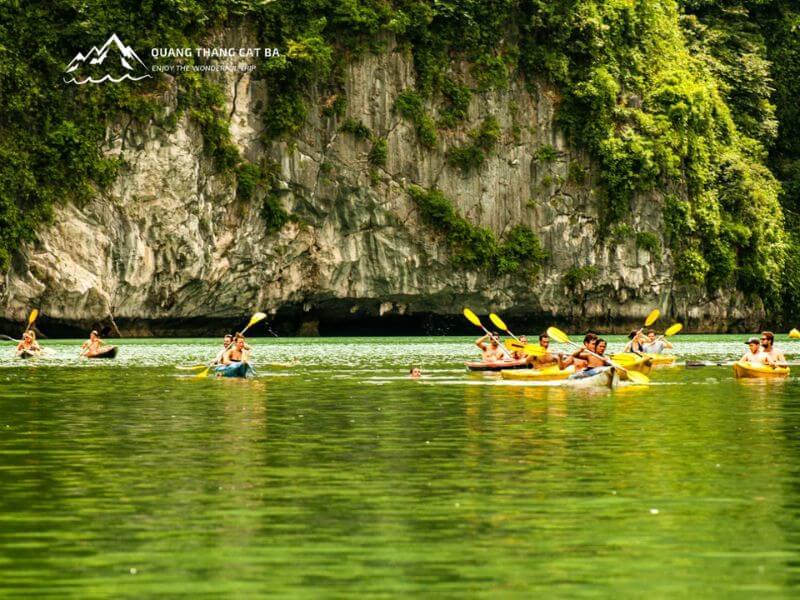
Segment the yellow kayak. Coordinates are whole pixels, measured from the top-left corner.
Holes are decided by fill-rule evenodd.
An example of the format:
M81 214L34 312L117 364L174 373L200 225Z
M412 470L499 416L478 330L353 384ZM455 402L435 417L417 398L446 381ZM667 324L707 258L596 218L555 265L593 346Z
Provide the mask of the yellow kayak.
M788 376L790 372L789 367L773 367L766 365L759 365L738 361L733 366L735 377L740 378L784 378Z
M800 339L800 330L799 332L797 328L790 330L789 334L789 338L794 339Z
M653 361L649 356L639 356L631 353L627 353L623 355L615 355L611 359L617 364L624 368L624 370L636 371L648 375L652 371ZM624 371L620 371L620 380L627 380L627 378ZM625 356L624 360L617 360L616 356ZM632 357L634 358L628 358L628 356Z
M566 379L575 372L574 366L570 365L566 369L560 370L556 364L539 369L504 370L500 372L503 379L513 380L536 381L553 381Z
M659 354L644 354L640 356L634 353L618 353L611 356L613 361L627 368L629 364L633 364L645 357L646 357L652 360L651 366L658 366L671 365L675 363L676 359L675 355Z

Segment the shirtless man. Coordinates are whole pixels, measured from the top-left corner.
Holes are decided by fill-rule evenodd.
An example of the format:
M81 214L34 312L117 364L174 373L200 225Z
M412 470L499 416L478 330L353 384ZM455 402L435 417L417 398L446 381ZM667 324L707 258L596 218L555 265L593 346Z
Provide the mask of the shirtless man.
M512 358L515 360L521 360L529 358L527 354L523 349L519 349L512 352ZM518 338L519 343L526 345L528 344L527 336L523 335Z
M223 347L213 361L211 365L217 365L222 363L223 356L232 344L233 342L233 336L230 334L226 334L223 339Z
M673 345L667 340L663 338L657 338L654 330L650 329L647 333L647 341L642 346L643 352L650 354L662 354L664 349L673 349Z
M564 369L570 365L574 365L576 372L588 367L589 362L587 357L591 356L590 352L594 352L598 338L597 334L589 333L584 338L583 346L565 359L561 354L558 359L559 369Z
M249 353L245 346L246 346L245 341L243 336L239 336L235 341L231 347L222 355L222 364L227 365L237 362L248 362L249 357Z
M760 343L763 350L764 358L765 363L773 367L784 367L788 366L786 359L783 353L775 348L774 347L774 335L771 331L766 331L761 333Z
M91 356L98 353L103 342L99 337L97 330L90 331L89 340L88 340L82 344L80 356Z
M475 344L482 352L482 360L485 362L494 362L507 360L507 356L501 349L499 343L499 336L495 333L488 333L476 341ZM486 343L487 339L490 343Z
M558 364L560 353L557 355L550 353L549 349L550 339L546 332L541 334L538 337L540 347L542 347L546 352L540 356L532 355L527 357L527 363L529 367L537 369L543 368L554 364Z
M749 350L744 354L740 360L741 362L745 362L757 365L761 365L765 364L765 355L761 349L760 340L756 337L752 337L746 341Z

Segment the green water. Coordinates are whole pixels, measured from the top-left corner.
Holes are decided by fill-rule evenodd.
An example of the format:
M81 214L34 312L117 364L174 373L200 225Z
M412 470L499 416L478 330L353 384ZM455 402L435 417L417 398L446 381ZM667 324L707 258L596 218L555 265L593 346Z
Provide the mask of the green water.
M505 384L493 376L467 375L459 364L473 357L469 338L255 340L258 377L252 380L196 380L173 368L213 356L216 340L122 340L118 360L76 362L76 342L51 343L52 353L34 362L13 361L10 350L0 358L0 595L70 597L259 596L332 597L550 597L797 596L800 591L800 388L797 378L772 383L734 381L730 367L674 368L655 371L651 387L599 392L548 385ZM723 360L743 352L742 336L680 336L678 350L683 358ZM422 364L424 379L412 382L405 376L411 363ZM800 344L782 343L791 360L800 355Z

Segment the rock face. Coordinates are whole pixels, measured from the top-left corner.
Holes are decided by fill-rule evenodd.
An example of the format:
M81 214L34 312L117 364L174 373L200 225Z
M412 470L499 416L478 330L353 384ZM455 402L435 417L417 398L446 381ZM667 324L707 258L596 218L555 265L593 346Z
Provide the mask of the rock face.
M570 146L556 126L557 90L513 80L507 90L473 94L467 120L454 130L440 130L436 150L421 147L414 126L394 111L395 100L403 90L415 88L412 57L391 43L385 53L363 56L349 65L345 79L347 114L387 140L388 156L385 168L373 169L367 161L371 143L339 130L342 118L320 116L326 98L309 89L309 117L300 135L291 142L262 143L260 114L270 97L267 85L248 74L218 75L227 95L232 137L246 159L257 162L267 159L279 164L278 198L294 219L276 233L268 233L260 211L263 195L247 201L237 199L235 177L217 173L205 152L199 127L185 116L173 131L116 118L107 129L107 153L123 158L125 166L112 188L85 206L60 206L54 225L43 230L38 242L22 248L0 289L0 320L22 323L30 307L38 306L54 328L86 328L114 316L124 335L208 333L259 308L275 315L275 323L288 332L346 331L358 323L371 323L374 333L400 327L409 332L435 315L457 316L466 304L481 313L492 309L518 321L627 326L640 320L654 306L694 327L713 329L752 325L763 316L734 295L716 299L672 284L672 262L668 250L658 257L636 247L634 231L655 232L664 247L660 194L636 197L626 229L614 239L597 239L603 203L591 161L581 150ZM423 224L406 188L411 184L438 188L453 201L460 214L499 235L520 222L531 227L550 256L536 278L494 275L454 268L441 235ZM502 127L501 142L480 168L466 175L447 163L446 153L491 114ZM251 34L245 28L226 32L225 44L248 46ZM564 285L564 273L585 266L582 284ZM468 65L453 64L453 71L469 85ZM557 155L542 158L542 147L553 147ZM167 93L162 101L174 109L174 93ZM426 107L435 118L438 104Z

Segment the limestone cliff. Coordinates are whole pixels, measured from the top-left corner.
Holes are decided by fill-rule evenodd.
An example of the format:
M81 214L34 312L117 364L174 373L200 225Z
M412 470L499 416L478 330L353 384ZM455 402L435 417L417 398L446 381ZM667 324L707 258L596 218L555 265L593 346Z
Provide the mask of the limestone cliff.
M454 130L442 130L436 150L421 147L413 126L393 110L398 94L415 86L415 71L409 54L390 43L387 52L362 56L346 68L346 114L387 139L387 165L372 172L367 157L371 144L339 129L343 119L311 111L301 135L291 142L262 142L260 110L271 98L265 82L246 74L224 76L233 141L250 161L272 160L281 167L276 189L282 205L295 218L276 233L268 233L260 213L261 198L237 200L234 176L218 174L205 152L199 127L185 115L173 131L116 117L108 122L107 153L122 158L125 166L111 189L84 206L60 206L53 227L43 229L38 242L23 247L0 286L0 320L21 322L29 308L38 305L53 329L91 326L113 314L123 334L203 333L255 309L266 310L286 332L342 331L333 325L368 321L376 326L415 326L430 314L455 316L467 305L478 311L497 310L511 319L623 326L638 321L655 305L692 326L713 329L755 323L762 315L734 296L707 298L702 290L674 286L670 252L657 256L637 247L634 235L599 240L601 201L591 161L583 151L569 144L555 123L559 92L540 83L513 80L508 90L473 94L466 121ZM454 201L460 214L498 234L521 222L531 227L550 256L536 277L502 276L454 268L438 233L423 225L406 188L412 183L441 190ZM500 144L479 169L466 175L445 160L448 151L491 113L503 129ZM663 232L660 194L639 195L629 222L633 231ZM573 268L586 266L582 283L568 289L563 276ZM248 46L251 34L245 28L225 33L237 46ZM454 73L469 83L467 65L453 64ZM556 150L555 159L542 160L539 150L548 145ZM312 106L321 107L327 100L311 88ZM175 95L167 92L163 104L174 111Z

